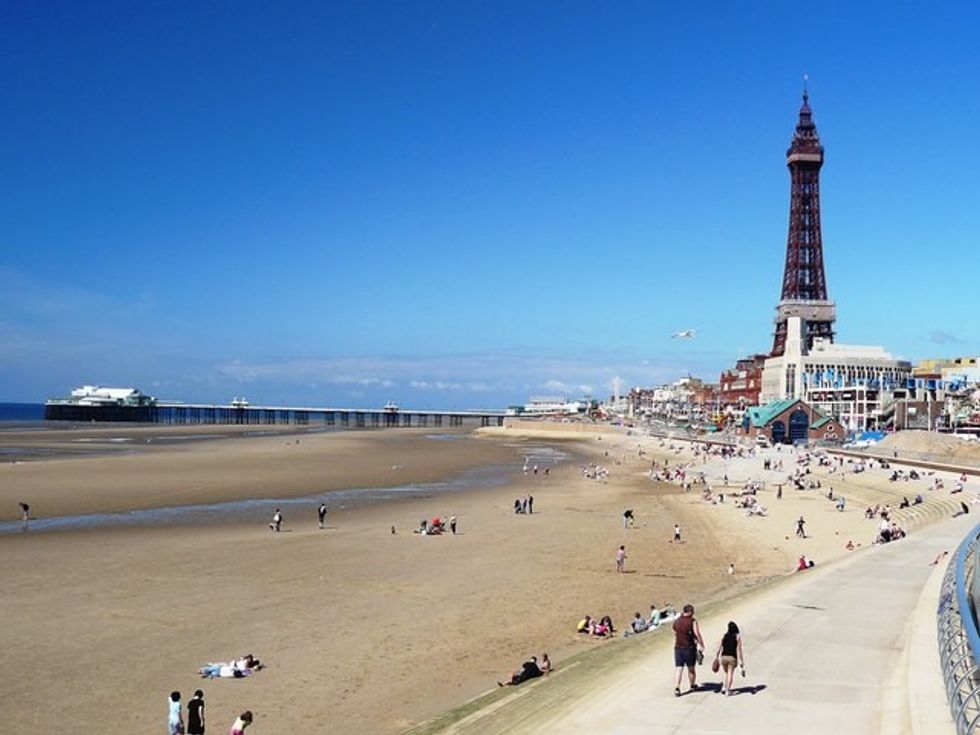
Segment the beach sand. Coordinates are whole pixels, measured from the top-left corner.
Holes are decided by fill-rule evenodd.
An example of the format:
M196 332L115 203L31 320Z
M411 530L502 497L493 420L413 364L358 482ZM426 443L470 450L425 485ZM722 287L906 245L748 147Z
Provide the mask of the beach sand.
M9 520L23 497L44 514L96 512L253 497L288 497L347 487L371 487L446 479L475 466L511 466L508 485L331 508L326 531L317 530L314 503L305 516L287 513L283 533L272 534L265 518L251 522L131 527L0 536L2 597L0 639L9 673L0 692L0 710L10 731L107 728L129 732L162 730L169 691L204 689L212 731L223 731L244 708L257 713L253 732L345 732L396 733L485 691L530 655L548 651L556 663L585 648L630 642L588 640L572 632L582 614L611 615L619 628L652 603L699 604L728 596L789 572L800 552L822 563L844 554L847 538L867 546L876 524L863 518L863 504L897 501L915 489L888 482L884 470L830 480L850 501L844 514L816 491L786 491L778 502L769 488L759 496L770 517L749 519L729 502L713 506L673 484L651 482L647 474L651 459L698 463L689 445L614 433L586 437L490 430L477 439L433 441L417 430L241 438L186 443L110 456L44 460L0 467L0 506ZM205 662L229 659L251 651L269 666L245 680L201 681L194 672ZM572 456L545 473L520 472L528 447L559 446ZM423 537L410 532L422 518L451 514L460 516L459 536ZM933 494L906 521L911 527L949 513L962 496ZM710 476L760 474L761 458L703 463ZM611 472L605 483L582 477L580 464L598 462ZM529 493L535 497L534 515L514 515L513 499ZM628 547L627 574L615 573L614 553L621 543ZM795 517L805 515L809 539L794 537ZM633 507L638 525L624 531L620 514ZM674 522L683 526L683 544L671 542Z

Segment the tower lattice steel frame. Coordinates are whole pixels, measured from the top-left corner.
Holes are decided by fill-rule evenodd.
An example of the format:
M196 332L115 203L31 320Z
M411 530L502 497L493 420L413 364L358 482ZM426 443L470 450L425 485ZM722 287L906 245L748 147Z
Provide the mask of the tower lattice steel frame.
M787 336L787 321L789 317L800 316L804 325L804 348L810 350L815 337L834 338L835 304L828 300L823 260L820 213L819 173L824 161L824 153L808 101L808 92L804 90L799 119L791 145L787 152L787 163L791 178L791 200L785 265L781 296L777 309L772 356L784 355Z

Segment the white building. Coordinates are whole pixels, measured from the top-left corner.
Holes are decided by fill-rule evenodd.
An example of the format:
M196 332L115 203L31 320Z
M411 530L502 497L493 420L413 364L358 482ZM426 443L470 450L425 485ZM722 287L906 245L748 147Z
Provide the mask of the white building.
M881 347L835 344L826 339L815 338L812 349L806 350L803 338L803 325L800 317L789 317L785 353L781 356L768 358L763 369L760 405L783 399L800 398L824 413L838 419L849 431L883 427L894 411L894 391L905 388L911 373L911 363L895 358Z
M538 396L530 398L528 403L521 407L512 407L506 412L510 415L534 416L557 415L567 416L585 413L589 407L585 401L570 401L565 397Z
M132 406L137 405L148 405L154 403L155 399L134 388L119 388L85 385L71 391L71 395L67 402L85 406L116 405Z

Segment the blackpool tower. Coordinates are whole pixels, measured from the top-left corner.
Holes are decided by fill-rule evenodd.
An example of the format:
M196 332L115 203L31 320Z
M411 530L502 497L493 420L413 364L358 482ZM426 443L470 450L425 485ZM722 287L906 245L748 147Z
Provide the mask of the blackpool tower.
M790 171L791 183L790 211L785 266L780 300L776 308L774 341L771 357L784 355L787 336L787 320L791 317L800 317L803 325L803 349L809 350L818 336L833 341L835 314L834 302L828 300L823 261L820 215L819 174L825 157L808 102L808 95L805 89L799 119L791 145L787 152L787 165Z

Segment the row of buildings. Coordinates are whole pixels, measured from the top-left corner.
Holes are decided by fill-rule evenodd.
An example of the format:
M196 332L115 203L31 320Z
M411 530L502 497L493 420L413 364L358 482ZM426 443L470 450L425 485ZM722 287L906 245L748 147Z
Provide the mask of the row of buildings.
M716 385L688 377L666 386L634 389L612 408L633 419L654 417L680 423L736 426L751 434L761 427L775 440L799 439L805 430L810 438L828 438L828 433L893 429L974 426L980 431L980 358L972 357L927 360L914 367L909 361L897 359L882 347L840 344L835 341L836 304L829 299L824 269L820 211L819 173L825 157L810 107L806 90L786 160L790 175L790 213L783 281L774 321L772 349L738 360L733 368L723 371Z

